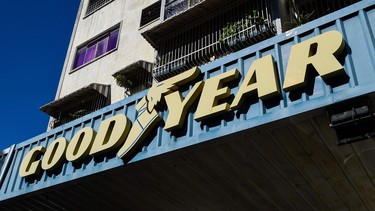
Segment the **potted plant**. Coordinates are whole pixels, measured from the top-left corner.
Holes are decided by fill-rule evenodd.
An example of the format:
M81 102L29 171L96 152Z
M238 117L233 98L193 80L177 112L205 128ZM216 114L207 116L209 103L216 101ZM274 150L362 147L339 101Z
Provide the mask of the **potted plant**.
M119 74L114 75L115 81L116 79L116 84L121 87L125 88L125 93L126 95L130 95L131 94L130 91L133 87L134 89L134 83L125 75L121 73L117 73Z
M85 115L90 113L91 112L86 109L80 109L78 110L73 113L69 113L69 117L70 116L75 119L80 118L80 117L85 116Z
M259 16L257 10L253 10L253 15L246 15L240 20L232 23L228 23L222 28L222 32L220 36L220 42L224 41L230 46L236 45L238 41L243 42L259 33L263 28L264 24L265 26L265 21L263 17ZM256 33L251 33L251 34L247 31L252 27L256 28L255 29Z

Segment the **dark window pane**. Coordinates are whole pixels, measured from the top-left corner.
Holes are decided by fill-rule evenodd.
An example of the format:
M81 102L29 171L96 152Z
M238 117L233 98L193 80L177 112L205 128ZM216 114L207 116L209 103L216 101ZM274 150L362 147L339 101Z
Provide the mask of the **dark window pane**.
M95 11L99 9L103 6L109 2L113 1L111 0L90 0L87 7L86 14L87 15L94 12Z
M118 34L119 32L117 28L115 31L111 32L110 37L109 35L109 39L107 51L109 51L113 49L117 46Z
M141 16L140 25L141 27L153 21L154 20L158 19L160 16L161 1L160 0L142 10L142 12Z
M96 55L95 57L99 57L100 56L106 52L108 40L108 36L102 39L98 42L98 46L97 50Z
M94 59L95 57L96 44L94 45L93 45L89 47L88 47L86 55L85 60L84 62L86 63Z
M84 64L84 59L86 51L86 48L81 48L83 49L78 50L75 61L74 66L74 68L76 68Z

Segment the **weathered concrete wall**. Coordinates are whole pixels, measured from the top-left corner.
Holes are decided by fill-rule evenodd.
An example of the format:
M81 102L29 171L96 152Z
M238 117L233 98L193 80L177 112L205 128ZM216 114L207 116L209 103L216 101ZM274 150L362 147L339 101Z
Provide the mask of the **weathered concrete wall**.
M141 0L137 1L125 0L117 0L113 1L99 10L90 15L85 16L86 9L89 1L83 0L83 4L81 8L80 16L76 25L75 33L72 37L70 53L67 55L63 78L60 85L60 93L56 96L60 98L73 92L91 83L111 84L111 104L124 98L124 89L117 86L112 74L124 67L139 60L144 60L153 62L154 56L154 50L141 35L139 31L139 27L142 9L157 1L153 0ZM77 48L84 43L93 38L117 24L120 24L120 32L117 50L90 63L79 68L72 72L73 65Z

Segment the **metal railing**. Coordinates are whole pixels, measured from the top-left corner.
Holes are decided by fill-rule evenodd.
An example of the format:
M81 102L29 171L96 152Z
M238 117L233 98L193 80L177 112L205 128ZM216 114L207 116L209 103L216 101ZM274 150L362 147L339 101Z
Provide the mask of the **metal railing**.
M271 4L269 0L258 0L254 1L246 1L233 8L223 12L212 18L189 28L173 37L161 41L159 49L157 49L157 56L153 71L153 77L159 81L168 78L194 66L198 66L246 47L275 35L276 33L274 28L270 11Z
M127 97L151 87L152 85L153 79L151 73L153 65L151 62L143 61L145 60L138 60L138 61L131 64L123 68L117 72L112 75L115 79L118 86L122 87L125 89L124 93L126 98Z
M285 5L285 10L289 17L284 18L283 22L283 26L285 30L287 30L296 27L313 20L321 17L338 10L360 1L361 0L302 0L304 1L296 0L289 0L287 5Z
M104 95L99 95L95 97L79 104L75 106L73 106L69 109L60 112L59 118L54 119L50 122L50 126L51 128L55 128L62 125L72 121L88 114L100 109L104 107L109 103L107 103L107 99Z
M166 2L165 9L165 19L171 18L172 17L194 6L199 3L205 1L203 0L170 0Z
M201 65L269 38L275 35L276 31L274 25L274 21L279 16L271 17L275 14L286 14L281 18L281 22L283 31L288 30L333 12L360 1L361 0L290 0L278 7L269 0L256 0L252 1L243 1L236 6L228 9L211 18L205 20L198 24L187 23L185 29L178 32L174 32L161 39L156 50L157 54L152 74L155 79L159 81L170 77L186 70L192 67ZM189 8L191 1L183 0L168 1L165 8L167 18L176 15ZM201 0L193 1L194 4L201 2ZM276 11L277 9L285 11L284 12Z

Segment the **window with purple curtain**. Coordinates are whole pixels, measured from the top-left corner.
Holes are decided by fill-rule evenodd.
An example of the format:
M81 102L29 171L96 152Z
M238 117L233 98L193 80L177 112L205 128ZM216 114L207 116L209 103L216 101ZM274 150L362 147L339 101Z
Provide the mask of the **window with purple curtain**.
M97 46L96 57L98 57L104 54L104 52L105 54L107 50L105 49L107 49L108 39L110 38L106 37L104 38L99 41Z
M115 48L117 45L118 34L119 30L118 29L110 33L108 46L107 51L109 51Z
M104 35L97 39L95 39L88 44L81 47L77 49L77 52L75 57L75 61L73 67L73 69L75 69L103 55L115 49L116 49L118 40L119 32L119 28L115 28L115 29L108 32L104 34Z
M74 68L76 68L84 64L84 60L86 52L86 48L84 47L77 51L76 60L75 58Z
M84 63L86 63L93 60L95 58L96 44L95 45L89 46L87 48L86 54L85 58Z

